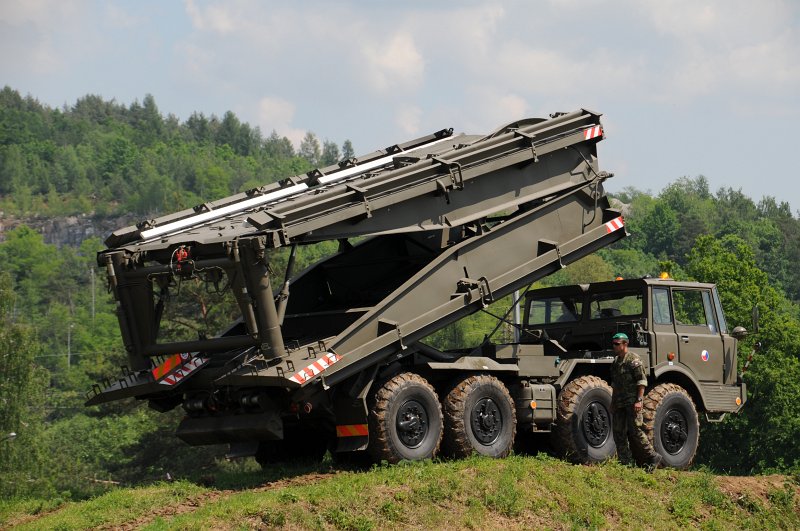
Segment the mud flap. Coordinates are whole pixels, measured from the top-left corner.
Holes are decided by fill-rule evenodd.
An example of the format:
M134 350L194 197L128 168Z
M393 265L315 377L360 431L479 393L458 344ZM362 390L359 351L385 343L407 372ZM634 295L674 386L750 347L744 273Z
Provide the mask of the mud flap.
M377 372L377 366L359 374L355 379L348 392L339 394L334 402L334 409L336 421L336 443L335 452L351 452L365 450L369 442L368 413L366 398Z
M360 397L355 398L346 397L342 400L337 400L335 404L336 424L336 452L352 452L366 449L369 439L366 399Z

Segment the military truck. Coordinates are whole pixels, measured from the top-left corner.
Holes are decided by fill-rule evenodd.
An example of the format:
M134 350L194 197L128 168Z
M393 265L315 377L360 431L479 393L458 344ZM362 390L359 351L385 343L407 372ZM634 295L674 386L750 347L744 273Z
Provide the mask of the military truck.
M516 395L518 422L532 423L534 430L547 430L554 425L553 437L558 448L582 461L600 461L612 456L615 450L611 430L609 373L614 354L609 351L611 336L622 331L630 338L629 349L639 355L648 373L650 382L643 406L644 419L654 447L668 467L685 468L690 464L698 447L699 433L698 410L704 412L709 420L721 421L727 412L739 411L746 399L745 386L737 372L737 338L743 338L747 331L740 326L729 332L715 284L677 282L664 275L658 278L632 279L539 289L527 293L520 343L489 347L496 358L513 358L530 373L538 376L537 382ZM536 405L525 411L526 401ZM541 403L550 406L541 411Z
M559 448L578 461L596 461L614 454L608 411L608 337L619 329L637 332L634 347L647 359L652 387L648 395L648 413L658 449L674 455L673 466L688 465L696 447L696 408L711 415L738 410L745 399L745 388L736 378L736 341L725 334L724 319L712 286L697 288L711 299L720 351L676 321L681 315L672 307L673 339L653 314L657 287L645 281L611 284L608 293L638 293L639 312L595 321L590 313L569 325L537 319L542 310L538 291L525 294L528 309L519 344L482 345L445 352L424 342L429 335L626 236L623 216L610 206L602 185L612 175L598 168L597 145L604 137L599 113L583 110L508 123L487 135L454 134L448 129L213 202L120 229L109 236L97 261L106 271L128 360L119 378L95 385L87 397L89 405L133 397L160 411L185 410L176 435L190 445L229 444L229 456L254 455L261 464L292 458L320 459L329 449L337 459L361 455L387 462L476 453L498 457L510 454L517 434L552 431ZM225 326L178 337L174 323L188 323L187 330L209 321L204 296L196 295L195 305L178 302L196 284L229 297L234 314ZM338 250L298 272L293 271L298 247L333 241ZM697 362L683 338L708 350L708 359ZM574 311L587 311L599 302L570 300ZM666 283L672 301L681 290ZM562 288L578 296L584 288Z

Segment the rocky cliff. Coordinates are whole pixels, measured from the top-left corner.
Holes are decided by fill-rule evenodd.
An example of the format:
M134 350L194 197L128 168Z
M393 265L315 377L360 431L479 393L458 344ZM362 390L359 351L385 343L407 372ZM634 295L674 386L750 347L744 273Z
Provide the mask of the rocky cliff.
M0 242L5 241L7 232L21 225L27 225L42 234L45 242L59 246L78 246L85 240L92 237L97 237L104 240L113 230L135 224L141 216L127 215L109 217L93 216L85 214L63 217L41 217L19 218L0 213Z

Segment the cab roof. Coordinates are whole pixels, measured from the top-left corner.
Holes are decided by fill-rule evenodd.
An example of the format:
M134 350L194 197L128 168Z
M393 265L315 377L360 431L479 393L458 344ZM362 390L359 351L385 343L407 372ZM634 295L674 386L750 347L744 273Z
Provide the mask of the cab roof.
M664 279L657 277L646 277L644 278L615 280L585 284L559 286L543 288L532 290L528 293L527 297L554 295L566 293L578 294L582 293L607 292L634 290L640 290L646 286L670 287L679 288L694 288L711 289L715 287L715 284L690 281L679 281L672 279Z

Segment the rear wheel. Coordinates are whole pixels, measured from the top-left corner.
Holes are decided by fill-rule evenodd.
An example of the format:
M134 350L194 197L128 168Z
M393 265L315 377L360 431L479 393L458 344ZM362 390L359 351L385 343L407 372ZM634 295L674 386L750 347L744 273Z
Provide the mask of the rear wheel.
M434 457L438 452L442 436L443 426L442 412L437 395L432 386L422 377L413 373L402 373L387 381L373 393L370 404L369 421L370 439L368 449L369 453L377 462L384 461L396 463L402 460L420 460Z
M557 451L571 460L580 463L595 463L610 459L616 450L612 434L611 413L611 388L604 380L595 376L582 376L568 383L559 394L556 424L553 434L553 444Z
M466 457L474 453L491 457L506 457L512 451L516 430L516 419L514 405L510 395L504 384L492 376L481 375L468 377L454 385L444 400L444 418L445 422L444 447L447 453L455 457Z
M686 390L675 384L660 384L651 390L644 399L643 414L646 432L656 452L662 456L662 464L673 468L682 469L688 468L694 459L699 442L699 419L694 403Z

